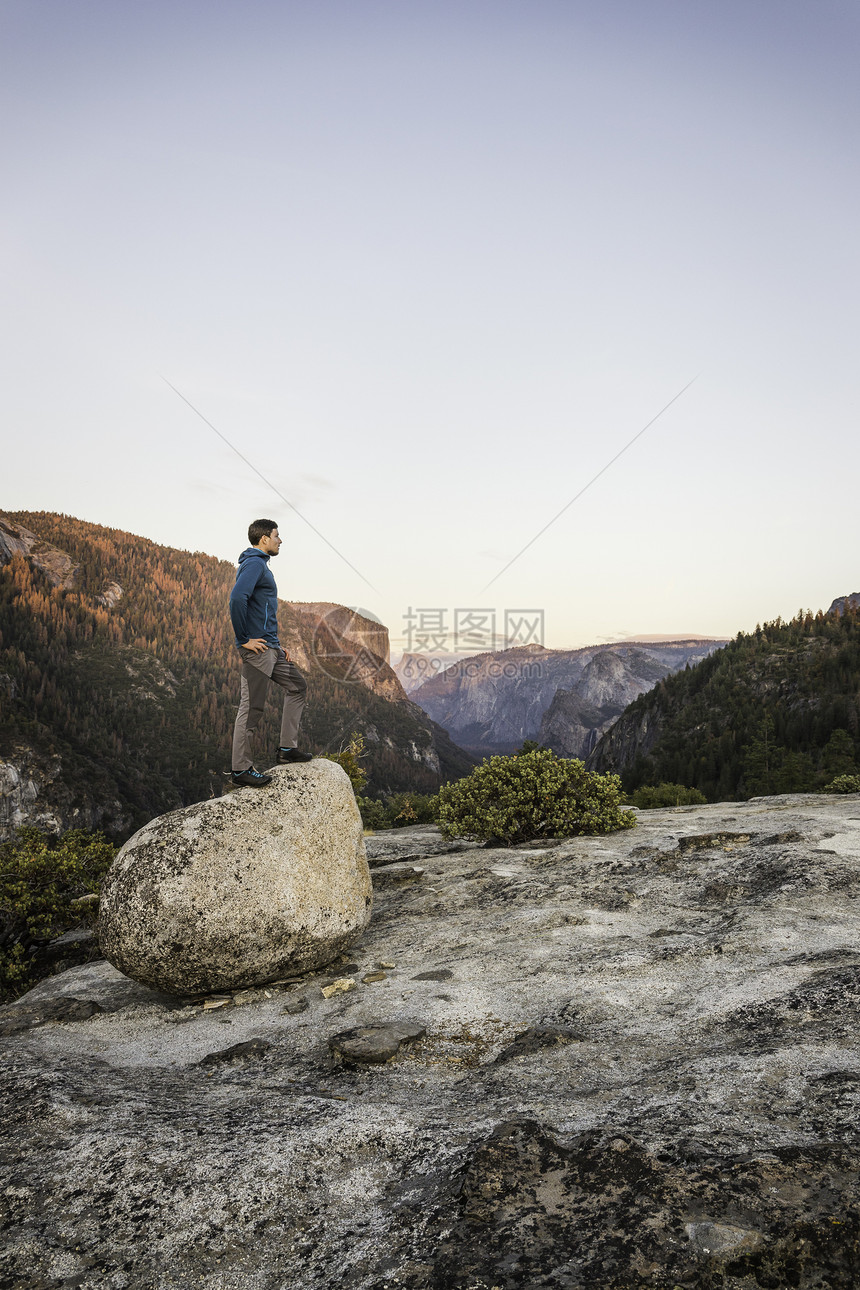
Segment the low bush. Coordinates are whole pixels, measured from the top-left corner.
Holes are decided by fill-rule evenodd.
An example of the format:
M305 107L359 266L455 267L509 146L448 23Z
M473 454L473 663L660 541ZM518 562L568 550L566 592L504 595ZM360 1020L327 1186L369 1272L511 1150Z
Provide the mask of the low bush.
M655 786L643 786L633 792L630 803L640 809L653 809L686 805L695 805L706 804L707 798L697 789L671 783L663 782Z
M384 802L378 799L356 796L364 828L370 831L375 831L392 827Z
M353 732L348 743L336 753L321 754L328 759L334 761L343 767L350 779L365 828L372 830L396 828L411 824L431 822L435 819L436 796L402 792L379 799L362 796L367 780L367 774L361 762L365 754L365 743L363 735L358 732Z
M510 845L538 838L602 834L636 825L634 814L621 808L622 791L619 777L588 772L580 760L559 758L550 750L524 746L524 750L513 756L492 756L465 778L439 789L438 822L444 838L463 836Z
M358 802L365 828L376 830L402 827L413 824L432 823L436 820L437 796L408 793L397 793L382 799L357 797Z
M347 745L341 747L337 753L325 753L320 755L324 758L335 762L343 768L349 776L356 798L361 801L359 797L367 782L367 774L360 761L365 754L365 746L364 737L358 732L353 732Z
M851 793L860 792L860 775L852 775L845 774L836 777L825 786L824 791L832 793Z
M99 901L80 899L98 895L102 881L118 849L101 835L73 829L57 839L47 837L34 828L24 828L12 841L0 844L0 996L7 998L22 993L34 981L34 960L47 942L77 927L95 924Z

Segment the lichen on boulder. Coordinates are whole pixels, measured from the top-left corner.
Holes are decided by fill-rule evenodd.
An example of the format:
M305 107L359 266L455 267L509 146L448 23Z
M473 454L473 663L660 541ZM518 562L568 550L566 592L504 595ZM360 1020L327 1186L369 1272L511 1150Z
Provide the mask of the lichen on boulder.
M249 788L190 806L151 821L123 846L103 883L98 935L104 956L123 973L139 982L174 994L187 995L259 984L288 972L304 972L331 962L368 925L372 895L359 812L347 774L335 763L322 759L272 770L273 783L264 789Z

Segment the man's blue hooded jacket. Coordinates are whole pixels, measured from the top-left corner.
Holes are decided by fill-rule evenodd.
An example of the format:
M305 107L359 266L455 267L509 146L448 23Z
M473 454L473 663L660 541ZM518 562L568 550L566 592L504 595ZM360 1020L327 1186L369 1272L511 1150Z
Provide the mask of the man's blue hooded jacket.
M277 590L274 578L269 568L269 556L256 547L251 547L240 553L235 584L230 594L229 608L237 645L243 645L250 639L262 638L272 647L279 648L277 629Z

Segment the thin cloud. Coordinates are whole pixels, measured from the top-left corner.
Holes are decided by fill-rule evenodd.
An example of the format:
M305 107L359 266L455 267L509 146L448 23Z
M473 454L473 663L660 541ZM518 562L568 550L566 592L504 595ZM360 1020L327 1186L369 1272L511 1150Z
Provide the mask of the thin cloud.
M304 515L299 511L298 507L283 494L209 419L183 394L166 378L162 376L164 382L209 428L223 442L243 461L245 465L293 511L336 555L374 591L379 591L334 544Z

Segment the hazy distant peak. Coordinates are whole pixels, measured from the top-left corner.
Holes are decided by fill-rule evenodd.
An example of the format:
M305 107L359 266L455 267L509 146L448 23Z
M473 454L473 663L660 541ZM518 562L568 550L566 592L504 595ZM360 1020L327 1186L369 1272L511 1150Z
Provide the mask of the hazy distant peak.
M624 644L645 643L651 644L662 643L724 641L730 639L726 637L702 635L697 633L651 634L644 633L630 636L616 643Z

